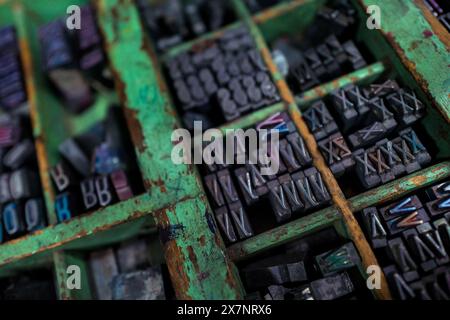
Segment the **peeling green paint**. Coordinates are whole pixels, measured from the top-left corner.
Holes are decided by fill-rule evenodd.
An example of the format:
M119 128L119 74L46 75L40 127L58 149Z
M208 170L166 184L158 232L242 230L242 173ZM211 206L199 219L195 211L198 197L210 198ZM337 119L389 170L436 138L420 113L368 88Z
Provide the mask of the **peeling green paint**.
M332 226L345 236L351 233L336 205L332 206L273 229L225 249L218 231L212 221L211 212L196 170L193 166L174 166L170 160L172 145L170 141L172 130L180 126L154 51L142 26L134 0L94 0L99 12L99 21L116 82L116 94L101 93L92 109L79 116L68 115L48 88L39 64L39 47L35 35L38 25L62 15L66 8L74 0L61 0L49 2L30 0L0 0L0 24L14 23L18 26L19 36L30 46L33 64L32 77L26 80L36 86L36 109L33 135L43 141L46 153L45 159L50 166L58 161L57 146L66 136L78 133L103 117L109 105L118 101L122 102L147 192L133 199L81 216L62 224L50 226L41 231L1 245L0 256L0 276L13 273L33 264L34 260L48 262L49 253L54 264L58 284L64 281L66 263L80 258L67 251L53 252L60 249L87 248L138 234L145 221L155 220L162 233L168 232L169 237L162 239L166 257L178 299L234 299L243 297L243 289L234 263L324 228ZM449 133L448 121L450 113L449 94L450 80L448 70L450 64L447 45L435 34L426 37L423 31L433 31L433 27L421 14L420 9L411 1L353 0L360 5L378 4L381 8L383 20L381 32L361 29L358 33L378 62L309 91L297 98L297 104L283 96L284 101L250 114L234 122L223 125L220 130L248 127L276 112L289 110L298 114L298 106L307 107L309 103L348 83L364 83L383 74L397 76L415 89L422 88L421 98L435 101L436 110L430 110L423 122L427 132L439 145L438 160L447 160L450 152L448 137ZM315 12L325 0L297 0L292 3L284 3L252 16L241 0L233 0L233 5L240 20L224 28L173 48L163 59L188 49L201 41L218 36L225 30L245 24L249 27L259 49L267 51L267 42L284 32L299 34L311 22ZM354 213L370 205L386 202L450 176L450 163L446 161L347 200ZM45 190L50 222L55 222L52 191ZM281 74L275 70L271 70L274 80L284 82ZM90 291L70 298L90 297ZM59 293L62 298L69 296L62 288ZM402 12L402 20L398 22L398 12ZM116 230L122 236L115 236ZM87 3L83 0L75 3Z

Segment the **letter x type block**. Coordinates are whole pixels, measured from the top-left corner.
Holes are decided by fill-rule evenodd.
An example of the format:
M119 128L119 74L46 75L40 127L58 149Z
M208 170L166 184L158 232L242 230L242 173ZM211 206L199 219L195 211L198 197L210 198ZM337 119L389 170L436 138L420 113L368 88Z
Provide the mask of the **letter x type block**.
M332 134L337 132L338 128L334 120L330 114L326 106L323 101L320 101L315 103L304 112L303 116L306 121L311 132L314 136L317 141L323 139Z
M340 133L337 133L324 140L318 142L320 150L325 158L328 165L333 173L337 178L343 175L346 171L350 169L354 166L355 162L352 156L352 153L348 147L344 139Z

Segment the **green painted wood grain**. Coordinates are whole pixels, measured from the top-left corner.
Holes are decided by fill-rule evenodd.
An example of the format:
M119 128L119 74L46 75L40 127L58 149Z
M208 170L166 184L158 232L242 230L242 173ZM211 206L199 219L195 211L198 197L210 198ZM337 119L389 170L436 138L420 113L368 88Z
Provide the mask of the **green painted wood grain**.
M337 221L341 220L342 216L338 210L333 207L329 207L293 221L260 234L246 240L233 245L228 248L228 254L233 261L239 261L245 258L246 259L253 255L270 249L300 238L312 233L323 229L332 225Z
M0 251L0 266L13 262L44 251L60 247L73 241L103 231L105 231L118 225L149 214L156 210L161 209L158 204L153 202L148 194L143 195L100 209L93 213L89 213L79 216L60 224L49 226L36 232L2 244Z
M333 91L344 87L350 84L360 84L364 82L369 83L386 71L385 65L381 62L377 62L366 67L340 77L332 81L318 86L301 94L296 96L297 105L299 105L301 109L313 102L329 94Z
M428 32L432 32L433 28L423 15L421 10L415 5L414 1L408 0L387 1L383 0L360 0L365 6L374 5L378 5L381 10L381 15L382 19L381 23L382 33L389 39L391 44L398 49L404 60L403 62L410 64L413 69L417 72L417 76L435 100L442 113L448 122L450 122L450 57L448 49L449 43L446 44L441 41L437 35L428 36Z
M420 188L423 188L431 185L450 177L450 162L448 161L430 167L391 182L356 196L349 199L352 211L356 212L373 205L380 204L400 198Z
M108 54L118 90L133 137L143 178L152 202L162 205L166 204L171 207L154 214L158 225L167 238L164 242L165 255L177 296L183 299L229 299L242 297L242 288L230 262L225 256L223 243L217 230L211 231L206 212L210 212L206 198L202 197L203 189L193 167L186 165L174 165L171 159L172 144L171 137L173 130L179 127L165 84L157 64L156 56L141 25L139 14L132 0L99 0L97 4L99 22L105 41ZM173 230L184 230L180 234Z

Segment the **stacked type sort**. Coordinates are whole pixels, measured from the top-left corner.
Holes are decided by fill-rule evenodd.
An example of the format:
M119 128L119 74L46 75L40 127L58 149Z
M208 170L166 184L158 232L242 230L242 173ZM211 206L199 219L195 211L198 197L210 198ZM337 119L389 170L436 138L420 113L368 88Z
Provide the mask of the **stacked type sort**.
M273 58L280 72L285 76L291 89L296 93L302 93L322 83L330 81L348 73L365 67L367 63L352 39L341 43L335 35L330 35L320 44L302 51L291 45L289 40L280 40L273 46L274 50L272 53Z
M0 231L0 242L18 237L28 232L32 232L42 228L46 225L46 215L40 185L39 171L36 157L30 120L26 110L19 107L22 105L26 106L26 94L23 83L23 77L16 36L15 29L11 27L7 27L0 30L0 76L1 80L0 87L0 104L3 110L0 116L0 204L1 208Z
M120 107L110 107L105 121L99 123L83 134L67 139L58 147L62 160L49 171L57 194L55 201L55 209L59 222L67 220L80 213L93 210L99 207L105 207L118 201L124 201L133 197L138 190L140 183L131 184L129 178L136 167L133 156L133 151L125 147L131 145L124 133ZM133 173L133 178L138 175Z
M364 298L369 296L367 288L363 288L364 282L358 268L361 264L360 256L351 242L340 245L333 244L332 250L322 251L318 254L306 246L306 253L303 245L294 246L284 254L279 254L260 259L246 266L242 272L244 281L248 294L245 299L251 300L327 300Z
M164 300L172 294L170 285L170 280L167 276L165 266L158 265L153 265L150 260L150 248L148 242L143 239L138 239L122 243L116 248L108 248L89 253L89 264L91 276L93 292L98 300Z
M371 207L363 210L361 218L365 227L366 233L377 256L378 260L382 265L390 286L391 290L396 297L403 300L409 299L432 300L450 300L450 182L445 182L434 186L426 191L424 195L412 195L394 203L380 208Z
M246 28L242 27L226 31L220 38L202 43L188 51L169 59L166 64L175 95L180 107L185 125L188 129L193 130L194 121L202 121L203 128L210 128L238 118L243 115L260 108L272 105L280 100L278 93L260 53L257 48L252 37Z
M424 2L427 7L439 20L450 33L450 3L446 0L424 0Z
M0 28L0 109L7 111L11 111L17 108L26 102L27 96L23 77L18 44L15 28L11 26Z
M374 84L367 88L351 85L331 93L328 104L332 109L328 109L324 101L319 101L308 108L303 114L310 130L316 138L320 149L334 175L338 178L354 169L363 187L368 189L393 180L406 173L411 173L425 167L431 160L429 153L419 139L414 130L409 127L424 116L425 107L412 90L400 88L393 79L380 84ZM329 110L336 114L337 118L332 117ZM395 135L393 139L386 138ZM346 134L346 139L341 133Z
M2 208L1 212L0 229L0 242L16 238L29 232L33 232L46 226L46 212L40 184L39 168L37 162L30 120L27 115L11 114L4 114L0 116L0 204Z
M138 3L144 22L150 33L159 51L164 51L169 49L188 40L196 38L209 32L214 31L234 21L235 17L230 0L194 0L186 2L181 0L168 0L158 4L150 4L148 0L139 0Z
M295 214L304 214L329 204L330 196L319 172L315 167L311 167L312 160L303 139L297 131L294 124L286 113L277 113L257 125L257 129L277 130L280 136L279 146L278 173L271 175L261 175L261 169L268 163L260 158L258 164L248 162L250 158L243 139L236 137L236 153L233 165L208 165L208 174L203 178L210 196L217 223L227 243L231 243L251 237L255 234L253 227L246 212L250 211L257 225L265 218L263 212L270 206L277 224L287 221ZM241 164L239 159L245 158L248 160ZM270 161L277 161L275 157Z
M335 79L341 76L362 68L368 65L360 50L354 40L357 27L356 9L346 1L331 1L329 6L324 6L319 9L312 25L303 32L299 41L296 36L283 37L279 38L272 43L272 57L280 72L286 79L292 91L297 94L301 93L321 84Z
M94 101L94 89L98 90L105 87L111 88L113 84L107 69L106 59L102 47L102 39L95 20L95 11L88 5L81 8L80 14L80 18L82 22L82 28L71 30L66 25L66 19L62 18L51 22L39 28L39 39L41 47L41 52L43 69L48 78L56 91L70 111L74 113L79 113L87 109Z

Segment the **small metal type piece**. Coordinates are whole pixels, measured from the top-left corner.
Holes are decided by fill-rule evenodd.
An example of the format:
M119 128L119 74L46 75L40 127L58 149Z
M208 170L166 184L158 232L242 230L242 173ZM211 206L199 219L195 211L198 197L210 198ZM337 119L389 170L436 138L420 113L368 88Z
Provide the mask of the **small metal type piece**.
M355 165L355 161L352 156L352 153L348 147L344 139L340 133L337 133L332 135L326 139L318 142L320 150L321 150L331 170L336 177L342 176L346 171L351 169Z
M420 119L424 116L425 107L421 101L417 97L415 93L411 90L406 90L402 89L390 95L386 98L392 111L393 110L402 124L406 126L412 125L412 124Z
M281 258L279 256L275 256L253 263L245 268L243 272L246 284L253 289L258 289L274 285L280 285L306 281L308 280L304 262L289 256Z
M214 206L217 207L221 207L225 204L224 199L218 180L217 175L213 173L214 174L207 175L204 179L206 186L206 187L209 192L209 193L214 201Z
M388 133L387 129L386 129L383 124L377 121L366 127L348 136L348 140L353 148L360 148L368 146L381 139L385 137Z
M0 148L7 148L16 145L19 141L21 137L21 130L17 122L17 124L12 121L7 120L5 119L4 121L0 121Z
M166 296L165 297L164 283L161 268L158 266L142 270L120 274L113 277L111 281L112 300L165 300Z
M286 139L282 139L279 143L279 148L280 156L285 164L286 164L287 170L292 173L300 169L301 167L300 163L299 163L295 154L292 146Z
M368 189L377 186L381 183L381 178L376 167L372 163L369 158L368 152L362 149L360 149L353 152L353 156L356 162L356 172L359 179L364 188Z
M403 238L395 238L388 241L388 253L392 260L394 261L401 272L403 278L408 282L416 280L420 277L417 271L417 266L410 254L402 239Z
M405 230L409 228L416 227L424 223L429 221L429 218L424 209L418 209L418 210L404 216L401 216L391 220L387 221L387 226L391 235L394 235Z
M394 114L388 110L389 109L385 106L384 99L383 99L376 97L370 100L370 104L371 114L373 114L376 120L381 121L388 132L389 132L396 128L398 124L394 117Z
M270 130L276 130L281 135L296 132L296 129L289 117L286 113L282 112L278 112L256 125L256 129L259 130L263 129Z
M403 174L406 172L406 168L402 161L402 159L397 152L394 147L393 142L386 139L383 139L376 143L376 147L378 147L382 155L390 169L393 175L398 176Z
M375 96L378 97L384 97L394 92L399 91L400 87L396 81L391 79L389 79L382 83L378 84L371 84L370 87L370 94L373 98Z
M318 141L325 138L330 135L334 133L338 132L338 128L334 120L330 114L324 102L322 101L318 101L308 108L303 114L303 116L307 123L310 130L316 139Z
M63 192L67 190L71 185L75 185L75 180L72 173L71 173L69 168L61 162L57 164L57 165L50 169L50 175L52 179L53 183L56 188L57 192Z
M325 44L326 44L335 60L341 65L345 63L347 59L347 56L342 45L334 34L329 36L325 39Z
M33 232L40 229L44 228L46 224L45 209L42 199L38 198L27 199L24 209L25 221L26 228L28 232Z
M119 170L111 173L110 176L113 188L114 188L116 196L117 197L119 201L124 201L129 199L133 197L134 195L129 183L128 179L124 170Z
M253 165L246 165L246 168L239 168L235 170L235 175L237 178L241 191L244 196L245 201L248 206L258 201L259 197L262 196L268 192L266 185L266 179L262 176L257 168Z
M95 186L95 178L88 178L80 183L80 187L83 200L84 208L86 210L91 210L97 207L99 202L97 196Z
M343 297L352 293L355 289L354 285L351 280L350 276L345 272L339 274L310 282L311 293L315 300L334 300Z
M350 40L342 44L344 50L347 55L348 59L354 71L362 68L366 66L367 64L365 60L361 54L359 50L352 40Z
M409 285L416 295L418 299L423 300L432 300L431 296L427 287L427 283L425 283L424 279L422 279L419 281L414 282Z
M90 168L90 162L88 158L79 145L73 138L68 139L59 146L59 151L62 157L69 162L72 166L78 173L84 177L88 177L91 171Z
M374 249L383 248L387 246L387 234L385 228L382 223L376 208L375 207L371 207L363 210L362 214L365 227L372 246Z
M9 238L14 238L20 236L26 229L25 223L23 219L23 214L22 210L23 210L22 206L19 203L13 202L5 205L2 209L2 215L3 225L5 232Z
M352 243L348 243L338 248L328 251L315 257L315 261L319 268L323 276L328 276L359 265L362 262L353 244Z
M283 222L287 220L291 217L292 212L286 197L284 189L282 188L277 180L273 180L268 182L269 195L269 199L277 222L279 223Z
M446 249L443 241L438 230L434 228L430 223L425 223L417 227L417 230L422 238L423 238L425 243L427 243L436 256L436 262L440 265L446 265L450 260Z
M89 265L91 272L94 291L97 299L102 300L111 300L113 296L112 286L111 285L114 278L119 275L119 271L113 248L108 249L92 252L89 257Z
M278 180L285 196L293 213L304 211L304 205L302 202L297 189L295 183L289 174L286 174L279 177Z
M329 79L333 79L339 76L342 72L339 64L337 60L331 53L326 43L323 43L315 48L316 51L326 69L326 75L324 75L321 79L322 81L326 81Z
M298 132L296 132L289 134L286 138L293 149L295 155L297 160L299 161L300 165L304 167L312 164L312 159L307 148L303 139Z
M437 184L426 190L427 195L430 200L435 200L439 198L449 196L450 194L450 181L449 181Z
M330 94L332 101L333 106L337 112L343 124L344 130L345 132L351 128L356 125L359 115L355 105L348 97L346 89L341 89L334 91Z
M414 131L410 127L400 132L399 136L408 144L411 151L417 161L421 167L428 165L431 161L431 157L425 147L421 142Z
M384 272L390 285L394 290L395 294L402 300L407 300L415 298L416 294L404 278L398 271L394 264L383 269Z
M219 184L221 187L223 194L225 201L230 204L234 202L239 201L239 198L237 193L229 171L228 169L224 169L218 172L217 171L217 176Z
M56 196L55 201L55 210L58 220L59 223L70 219L75 216L78 212L77 211L76 201L75 197L73 193L65 192Z
M15 200L21 200L30 198L38 196L40 189L39 177L37 173L33 172L26 168L22 168L11 173L9 183L9 189L11 197Z
M236 233L235 233L232 221L230 218L229 212L227 206L222 207L214 210L217 223L218 224L221 231L225 238L225 240L229 243L233 243L237 241Z
M425 272L428 272L436 268L437 265L436 260L436 256L426 243L422 239L418 234L416 230L410 229L403 232L403 236L409 248L414 255L417 260L420 264L421 269Z
M402 199L390 205L380 208L380 212L383 218L387 221L400 216L404 216L412 213L423 207L421 202L417 196L414 195L409 197Z
M302 59L300 63L296 67L291 68L291 72L290 76L294 81L300 92L306 91L320 84L319 80L314 72L306 62Z
M448 212L450 212L450 196L445 196L447 197L440 198L426 204L427 209L429 213L433 216L438 216L443 215Z
M234 224L236 230L240 240L243 240L250 237L254 235L254 233L247 215L240 201L230 204L229 205L229 211Z
M10 189L10 174L8 173L4 173L0 175L0 204L3 204L8 202L12 200L12 197Z

